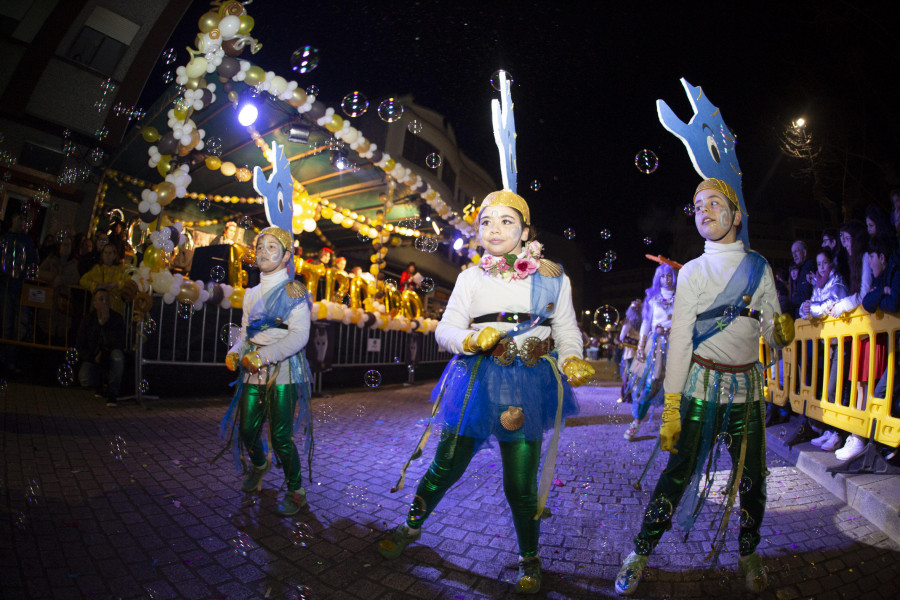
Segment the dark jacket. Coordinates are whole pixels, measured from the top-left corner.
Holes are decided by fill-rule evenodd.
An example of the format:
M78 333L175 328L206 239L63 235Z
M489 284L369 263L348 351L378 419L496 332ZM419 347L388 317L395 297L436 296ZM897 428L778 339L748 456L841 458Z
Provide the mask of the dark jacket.
M881 310L888 313L895 313L900 311L900 267L896 256L892 256L882 273L874 279L872 290L864 296L862 303L864 308L871 313ZM884 287L889 287L891 291L890 295L884 293Z
M104 355L113 350L124 350L125 344L125 323L123 317L115 311L110 309L109 318L104 325L100 325L96 311L92 309L84 319L79 330L76 347L82 360L86 362L93 362L98 354Z
M812 258L807 258L801 265L790 301L791 303L792 313L795 318L799 316L799 308L803 303L811 298L813 290L813 286L807 281L807 275L816 270L816 266Z

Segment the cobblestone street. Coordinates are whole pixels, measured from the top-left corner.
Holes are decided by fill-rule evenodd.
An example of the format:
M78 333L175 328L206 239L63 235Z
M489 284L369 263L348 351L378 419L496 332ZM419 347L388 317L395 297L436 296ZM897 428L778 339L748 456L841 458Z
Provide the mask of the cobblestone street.
M516 542L502 489L499 452L493 447L476 454L464 479L452 489L426 524L421 539L394 562L377 555L376 542L401 521L419 478L426 470L436 444L435 435L408 473L406 489L393 495L389 491L430 416L429 385L391 386L315 399L316 441L312 484L307 486L309 506L293 517L280 517L275 510L283 477L277 468L265 477L261 494L243 494L229 455L209 465L224 443L215 434L228 401L225 397L164 399L150 402L148 411L127 402L112 410L86 391L10 383L2 401L2 447L4 459L0 489L3 517L0 526L2 598L296 598L336 599L439 598L509 598L516 573ZM589 387L578 390L582 411L562 433L554 483L548 504L554 515L542 523L543 598L613 597L612 581L638 527L644 505L666 457L657 457L640 493L632 487L652 449L659 421L646 425L633 444L622 439L631 406L616 403L618 387ZM768 509L759 550L770 572L769 598L896 598L900 583L900 547L866 519L769 450ZM732 520L719 569L707 570L702 562L712 536L707 525L722 496L715 496L686 543L677 529L666 535L648 564L652 567L638 594L650 598L719 598L745 595L736 571L736 518ZM777 444L778 431L771 431L769 441Z

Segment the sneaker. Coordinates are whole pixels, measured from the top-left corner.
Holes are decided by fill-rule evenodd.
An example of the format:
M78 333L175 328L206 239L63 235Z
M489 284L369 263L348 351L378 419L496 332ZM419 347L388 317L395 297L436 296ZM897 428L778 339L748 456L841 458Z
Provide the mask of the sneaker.
M757 593L761 592L766 589L768 582L766 569L762 564L761 557L755 552L749 555L740 557L738 563L740 574L744 576L747 589L752 592Z
M822 435L810 441L811 444L815 446L820 447L826 442L831 439L831 437L836 433L832 430L826 430Z
M250 469L247 472L242 483L242 491L249 492L260 488L262 478L271 468L271 461L267 461L264 466L258 467L251 465Z
M305 489L301 488L298 490L288 490L285 495L282 501L277 507L278 512L284 516L289 516L297 513L302 508L307 505Z
M518 578L514 588L516 593L523 594L535 594L539 592L542 578L541 569L541 565L539 557L533 557L525 558L520 556L518 562Z
M835 431L831 431L832 435L830 439L824 442L821 446L822 450L830 452L840 447L843 441L840 435Z
M865 444L861 438L854 434L848 437L843 447L835 452L835 456L838 460L845 461L851 460L864 452L865 448Z
M640 426L640 422L636 419L630 423L625 432L623 436L625 440L630 441L634 438Z
M381 540L378 545L378 551L384 558L391 559L395 559L402 553L403 549L411 543L419 539L421 535L421 529L410 528L405 522L396 528L389 538Z
M614 586L616 591L619 595L628 596L633 594L636 590L642 578L649 557L631 552L625 560L616 577Z

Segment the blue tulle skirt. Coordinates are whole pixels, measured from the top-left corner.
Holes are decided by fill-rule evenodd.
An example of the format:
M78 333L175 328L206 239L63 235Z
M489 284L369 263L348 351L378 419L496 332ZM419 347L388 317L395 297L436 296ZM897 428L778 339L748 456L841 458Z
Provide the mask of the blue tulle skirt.
M553 364L544 357L533 367L525 366L518 356L510 366L498 366L491 357L480 355L467 356L457 355L448 365L432 394L432 401L441 400L435 423L440 424L444 431L483 440L493 437L500 441L536 441L541 439L545 431L553 429L557 413L560 385L562 389L562 419L578 414L579 410L573 389L561 373L558 383ZM525 422L521 428L511 431L502 426L500 416L512 406L521 408Z

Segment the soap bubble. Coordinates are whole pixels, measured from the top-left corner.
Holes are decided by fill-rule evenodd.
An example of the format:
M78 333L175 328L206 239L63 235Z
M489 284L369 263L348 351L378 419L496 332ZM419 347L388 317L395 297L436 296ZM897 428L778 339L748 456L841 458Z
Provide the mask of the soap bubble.
M31 263L26 266L25 271L25 275L26 279L30 279L32 280L36 279L39 271L39 265L36 263Z
M308 86L305 91L306 91L307 95L317 97L320 93L320 89L317 85L313 84L309 86Z
M414 243L416 249L426 253L432 253L436 251L438 247L438 242L434 237L417 237Z
M614 326L619 320L619 314L616 308L610 305L606 304L599 307L595 310L593 320L594 324L601 328L605 328L608 326Z
M732 438L731 434L727 432L717 434L715 439L715 443L723 445L727 449L731 447L732 442Z
M103 141L107 137L109 133L109 129L105 126L100 126L95 130L94 135L99 141Z
M219 339L225 345L230 348L234 346L241 339L242 335L241 327L239 325L232 323L227 323L221 328Z
M234 552L243 556L246 557L248 552L257 547L248 534L239 531L237 536L229 540Z
M371 239L360 231L358 232L357 233L357 237L359 241L363 243L367 243L371 241Z
M291 70L300 74L304 74L312 71L317 67L319 60L319 50L307 45L294 51L290 58Z
M388 278L384 280L384 287L387 289L391 289L395 290L399 289L399 285L396 279Z
M42 492L40 484L33 478L26 488L25 493L27 503L31 505L37 505L41 503Z
M151 335L156 332L158 327L157 323L153 318L148 316L143 322L142 326L142 330L145 335Z
M432 291L434 287L434 280L428 277L424 277L419 285L419 291L424 292L422 293L427 293Z
M353 91L343 97L341 104L341 110L349 117L359 117L367 112L369 105L369 101L365 95L358 91Z
M226 274L224 267L220 265L214 265L211 269L209 274L210 280L215 282L220 283L225 280Z
M166 65L173 64L177 59L177 52L174 47L168 49L161 54L161 57L164 61Z
M356 411L357 417L361 418L365 416L367 410L366 406L362 404L358 404L356 407Z
M380 372L376 370L370 370L365 373L364 377L364 381L367 387L371 387L372 388L380 386L382 381L382 377Z
M541 183L539 180L535 179L530 183L530 187L532 191L539 191L541 188Z
M733 306L734 305L730 305L724 308L723 315L724 318L729 321L733 320L739 316L740 312L737 307Z
M659 496L650 502L645 513L645 520L653 524L659 525L665 523L671 519L673 508L671 503L665 496Z
M422 132L423 128L422 123L417 120L413 119L408 123L407 128L410 133L416 135Z
M511 74L507 71L500 69L492 74L490 78L490 83L493 88L498 91L502 90L501 89L501 74L505 74L505 77L510 86L513 84L514 80Z
M563 231L563 237L569 240L573 239L575 236L575 230L570 227Z
M220 157L223 151L223 142L221 138L216 136L208 138L204 141L204 150L209 156Z
M610 272L612 269L612 262L608 259L604 258L598 262L598 267L600 271L605 272Z
M71 365L64 363L57 368L57 380L60 386L67 387L73 384L75 379L74 373Z
M177 301L176 312L177 316L182 319L187 319L192 316L193 308L193 304L189 301Z
M410 363L407 367L408 371L410 374L414 374L415 372L415 365L411 364Z
M651 553L652 549L650 541L639 537L634 539L634 551L639 554L647 556Z
M65 360L66 364L70 365L74 365L78 362L79 358L78 352L75 347L71 347L66 350Z
M7 380L4 379L0 379L0 399L5 399L8 388L8 384Z
M421 220L418 216L414 216L406 220L406 227L413 229L418 229L421 225Z
M291 590L286 593L285 600L314 600L315 596L311 588L305 585L297 585L295 589Z
M692 216L696 213L695 212L693 204L687 204L683 207L683 211L686 216Z
M143 395L149 393L150 389L149 383L146 379L142 379L139 386L140 391Z
M378 115L384 122L391 123L398 121L402 116L404 109L403 105L397 100L393 98L387 98L378 104L377 113Z
M238 226L246 230L250 230L253 226L253 222L251 218L247 215L242 215L237 222Z
M652 244L652 238L648 236L643 238L643 244L648 246Z
M307 547L312 543L314 535L311 526L302 522L295 522L290 534L290 538L293 545L299 547Z
M427 155L425 161L426 165L430 168L435 169L441 166L442 162L441 156L437 153L432 153Z
M162 76L162 80L164 84L168 85L172 83L173 82L175 78L175 74L171 71L165 71Z
M204 212L208 210L210 206L210 200L207 198L202 198L198 201L197 205L200 212Z
M125 441L121 436L117 435L109 443L109 451L115 460L119 461L123 461L126 455L128 454L127 445Z
M746 509L741 509L740 518L740 523L741 527L748 528L752 528L755 523L754 519L751 517Z
M745 494L749 492L753 485L752 479L749 477L743 477L740 482L739 487L739 491L741 494Z
M659 162L657 155L651 150L643 149L637 153L634 160L635 164L639 171L645 174L651 174L657 170Z
M614 261L617 259L617 255L616 251L612 250L607 250L604 257L610 261Z
M603 240L607 240L611 238L611 233L609 229L605 228L602 228L600 232L600 236Z

